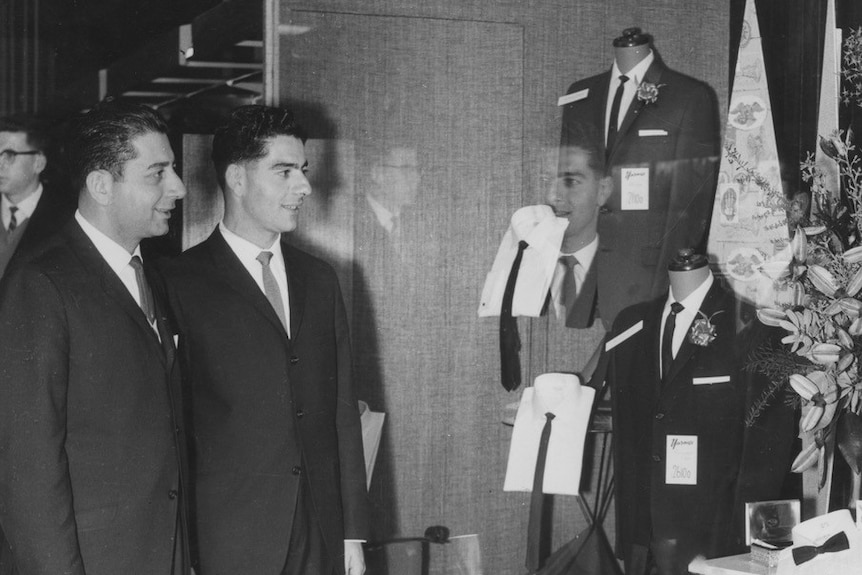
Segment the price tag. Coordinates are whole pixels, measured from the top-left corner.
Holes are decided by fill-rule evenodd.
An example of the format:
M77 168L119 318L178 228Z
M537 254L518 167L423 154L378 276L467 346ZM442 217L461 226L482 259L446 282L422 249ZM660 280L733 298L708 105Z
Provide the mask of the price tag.
M621 173L621 210L649 210L649 167L643 167L641 168L622 168Z
M693 435L667 435L666 455L666 485L697 485L698 436Z

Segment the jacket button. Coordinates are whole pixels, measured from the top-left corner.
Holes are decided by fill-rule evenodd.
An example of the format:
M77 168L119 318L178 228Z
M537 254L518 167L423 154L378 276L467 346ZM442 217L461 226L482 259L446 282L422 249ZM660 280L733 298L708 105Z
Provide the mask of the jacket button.
M302 470L303 469L299 466L294 466L292 470L292 473L297 476L301 474Z
M178 495L178 494L177 490L171 489L168 494L169 499L172 500L176 499Z
M658 455L653 455L652 458L654 462L659 462L661 461L661 457Z
M298 418L302 418L304 415L304 411L300 409L296 411L296 417Z
M660 420L664 418L665 414L663 413L659 413L655 414L655 420Z
M299 358L296 356L292 356L289 358L289 362L291 365L295 365L299 362Z

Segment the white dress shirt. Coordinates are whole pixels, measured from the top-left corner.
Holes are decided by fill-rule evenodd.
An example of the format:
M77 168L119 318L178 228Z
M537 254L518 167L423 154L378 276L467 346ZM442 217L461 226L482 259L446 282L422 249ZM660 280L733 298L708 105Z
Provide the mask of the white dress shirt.
M42 184L40 183L35 191L15 205L17 209L16 214L16 223L19 225L26 220L30 218L35 210L43 192ZM11 213L10 208L14 205L8 199L6 195L0 194L0 214L2 214L2 222L4 229L8 229L11 219Z
M591 242L582 248L570 254L564 253L560 253L560 257L568 255L574 256L577 262L573 269L573 273L575 280L576 294L580 294L580 292L598 248L598 235ZM555 313L557 318L565 321L567 312L564 303L564 297L562 293L562 288L567 267L558 260L551 286L551 297Z
M75 212L75 219L109 266L117 275L137 303L141 307L141 295L139 290L135 271L130 264L131 258L135 255L142 259L139 245L131 254L125 249L86 220L79 210Z
M270 263L270 267L279 289L283 305L285 316L286 327L289 337L290 313L286 269L280 242L280 235L270 247L263 249L251 242L239 236L227 228L222 220L219 225L219 229L224 239L265 295L262 265L257 259L258 255L265 250L273 253Z
M647 70L656 57L651 49L649 54L628 72L625 75L630 79L625 83L618 116L618 123L617 128L619 128L636 94L638 85L641 83ZM620 83L619 77L622 73L615 61L612 69L606 109L605 142L607 138L611 110L616 91Z
M685 307L676 317L671 348L673 357L675 358L693 322L698 315L699 310L714 280L711 271L707 278L693 291L685 298L678 302ZM663 310L660 326L659 342L663 341L665 322L670 313L671 305L677 301L674 297L671 289ZM663 366L659 366L663 371Z

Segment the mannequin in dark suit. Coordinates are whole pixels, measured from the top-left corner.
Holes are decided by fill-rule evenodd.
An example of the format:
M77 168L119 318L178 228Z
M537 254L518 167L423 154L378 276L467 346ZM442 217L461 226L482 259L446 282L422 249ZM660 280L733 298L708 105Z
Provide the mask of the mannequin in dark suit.
M3 227L0 231L0 278L10 262L31 250L48 236L58 231L74 212L76 205L75 197L60 186L40 181L47 167L47 154L50 147L48 126L42 120L28 116L0 117L0 151L8 150L27 153L15 156L9 161L0 160L0 193L4 197L0 203L3 213ZM28 198L37 203L28 218L18 207L28 203ZM10 232L11 214L10 207L16 208L16 229Z
M190 397L193 444L196 523L201 575L248 573L304 575L361 574L365 570L360 540L367 538L366 483L358 405L353 391L347 319L337 279L331 266L281 241L281 233L295 230L303 198L312 192L305 173L304 135L289 111L261 106L245 106L233 111L227 125L217 130L213 142L213 160L225 200L225 219L206 241L184 253L165 269L180 334L180 353L188 370L187 387Z
M167 233L169 212L186 191L172 167L174 159L163 122L149 107L109 104L98 106L76 123L71 150L76 185L81 190L77 215L35 253L10 269L0 288L0 378L0 521L11 548L14 574L62 573L81 575L135 573L156 575L189 573L183 480L185 460L179 372L158 276L137 282L133 259L141 239ZM147 304L145 285L152 286L152 305ZM151 322L143 308L153 313Z
M599 313L608 328L623 307L659 296L667 289L666 265L678 248L690 246L701 247L706 240L715 188L719 140L718 114L713 92L707 85L668 69L650 47L649 38L636 29L627 29L614 43L615 62L612 70L572 83L564 99L561 142L563 147L584 123L606 136L606 154L614 191L599 214L598 231L601 241L598 258ZM609 112L616 90L618 74L631 74L626 84L632 92L629 106L623 99L618 116L618 128L608 149ZM656 86L655 100L650 103L649 84Z
M779 498L793 443L793 410L779 401L768 409L757 426L745 427L746 410L764 391L768 382L743 370L748 352L760 339L758 324L737 331L737 301L711 276L705 257L687 255L672 260L670 274L671 295L624 309L618 316L609 340L633 330L609 351L608 381L612 390L615 445L615 468L618 554L626 561L626 574L643 575L653 565L661 575L687 574L687 565L697 555L712 557L742 552L743 526L740 509L746 501ZM687 318L680 312L673 332L681 341L662 378L663 315L668 315L670 301L701 312ZM715 329L714 339L701 347L688 338L693 321L708 318ZM674 454L669 442L685 440L696 436L695 469Z

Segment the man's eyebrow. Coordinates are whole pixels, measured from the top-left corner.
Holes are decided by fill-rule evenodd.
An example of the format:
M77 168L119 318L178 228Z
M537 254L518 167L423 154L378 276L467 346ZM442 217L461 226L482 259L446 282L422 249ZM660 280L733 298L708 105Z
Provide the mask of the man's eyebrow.
M167 161L164 161L160 162L156 162L148 166L147 169L148 170L158 169L167 167L171 166L174 162Z
M301 167L298 163L292 162L280 162L276 163L271 167L274 169L283 169L287 168L298 169L303 169L308 167L308 162L306 161Z

